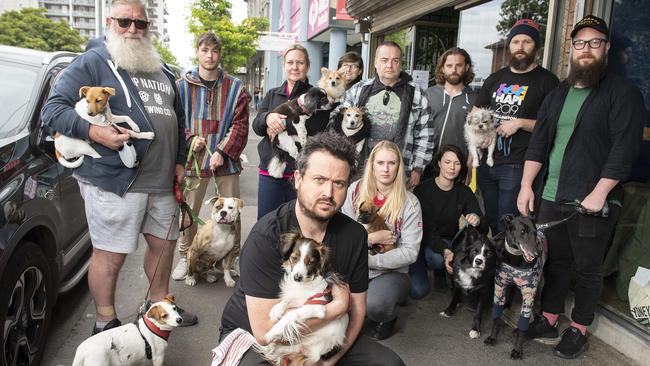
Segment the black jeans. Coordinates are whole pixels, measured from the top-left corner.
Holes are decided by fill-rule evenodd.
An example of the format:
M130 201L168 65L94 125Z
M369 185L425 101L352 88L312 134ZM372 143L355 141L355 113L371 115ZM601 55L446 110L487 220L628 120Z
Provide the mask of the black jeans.
M549 313L560 314L564 312L565 298L570 288L572 278L575 273L575 305L571 315L572 320L579 324L587 326L593 322L595 309L602 292L603 282L602 264L607 250L610 244L615 226L620 213L620 208L610 204L609 218L605 218L579 214L559 225L550 228L544 231L548 241L548 258L544 271L545 282L542 294L542 310ZM574 206L554 203L546 200L541 201L537 223L545 223L566 218L575 211Z
M509 213L514 214L518 213L517 206L517 198L520 188L520 183L523 172L523 165L519 164L503 164L490 167L483 163L477 168L477 184L480 189L484 204L486 218L492 231L492 236L506 229L500 221L502 216Z
M389 348L370 338L360 334L355 342L341 359L337 362L337 366L404 366L405 364L397 354ZM271 364L263 360L258 353L250 348L243 356L239 364L241 366L267 366ZM221 332L219 341L221 342L231 331L220 329Z

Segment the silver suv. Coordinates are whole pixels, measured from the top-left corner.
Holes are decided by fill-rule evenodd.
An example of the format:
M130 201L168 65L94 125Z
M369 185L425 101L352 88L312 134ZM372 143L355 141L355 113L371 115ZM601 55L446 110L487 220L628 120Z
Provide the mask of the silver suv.
M0 365L38 365L41 359L55 302L59 293L69 290L83 278L88 268L91 247L83 203L76 180L72 176L72 171L59 164L54 155L54 145L50 135L41 124L40 111L57 76L77 54L65 52L50 53L4 46L0 46L0 326L4 326L0 338Z

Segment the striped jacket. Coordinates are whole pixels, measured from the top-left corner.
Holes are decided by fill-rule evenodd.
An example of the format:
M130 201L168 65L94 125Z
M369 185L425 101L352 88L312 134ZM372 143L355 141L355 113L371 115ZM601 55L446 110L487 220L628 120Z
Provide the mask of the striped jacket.
M248 104L251 98L242 81L221 71L215 84L210 89L201 82L197 68L187 73L177 81L180 96L185 112L187 146L195 135L206 138L206 145L212 152L222 154L225 163L213 173L209 166L210 156L204 151L198 155L201 177L220 176L240 173L242 169L240 156L247 143L249 124L249 115ZM186 175L195 176L194 157L186 162Z
M433 128L428 105L428 101L422 89L411 81L411 77L403 71L400 76L407 84L401 97L402 107L398 123L406 123L402 141L393 141L401 148L405 166L405 172L409 177L411 171L422 172L432 159L433 151ZM336 117L342 109L352 106L365 106L375 82L379 83L378 79L367 79L359 82L354 85L345 93L343 102L330 113L330 124L335 123ZM365 165L368 156L360 156L361 165ZM369 139L365 139L367 144Z

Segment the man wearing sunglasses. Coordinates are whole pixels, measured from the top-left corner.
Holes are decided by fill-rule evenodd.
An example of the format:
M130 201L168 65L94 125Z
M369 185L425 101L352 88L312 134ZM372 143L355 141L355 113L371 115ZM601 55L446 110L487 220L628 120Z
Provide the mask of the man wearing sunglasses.
M407 187L412 189L419 184L422 173L431 160L433 151L433 129L430 123L428 103L423 90L413 82L410 75L401 70L402 49L397 43L390 41L384 41L378 45L375 55L376 78L360 81L350 88L344 95L344 100L331 114L330 122L333 123L340 111L351 106L365 107L371 124L370 137L366 139L367 146L362 150L359 159L359 169L362 170L369 153L376 144L383 140L388 140L397 144L402 151L408 180Z
M147 14L142 0L112 0L110 4L110 16L106 19L107 33L104 40L90 42L87 51L76 58L60 75L42 112L44 122L54 130L68 136L91 141L93 148L102 156L98 159L86 157L80 167L74 170L83 197L93 250L88 276L89 287L96 306L96 320L92 334L121 325L115 310L115 293L118 274L128 253L136 252L141 233L147 244L144 259L144 270L150 282L149 301L160 301L167 294L175 244L179 235L178 220L178 205L173 194L173 184L182 182L187 155L184 114L173 72L162 62L149 37ZM132 168L125 167L117 153L129 138L123 127L114 128L91 125L75 112L75 105L79 100L79 91L82 86L94 86L109 87L115 90L109 101L112 114L129 116L138 126L140 131L155 132L154 140L135 139L128 142L135 148L139 164ZM197 322L196 316L181 309L182 325L191 325ZM145 293L133 295L145 297Z
M645 117L644 102L640 91L622 78L607 72L607 52L610 46L608 26L603 19L589 15L577 22L571 34L572 42L570 73L567 78L547 96L539 112L526 157L521 187L517 202L519 211L524 215L537 210L537 222L544 223L566 219L575 212L575 200L580 201L586 213L582 213L561 224L545 230L548 241L548 260L545 270L545 283L542 295L542 315L531 324L528 333L531 338L558 338L558 315L564 313L565 298L574 278L575 304L571 314L572 324L562 332L561 340L555 348L555 354L564 358L576 358L588 348L586 329L593 322L595 309L601 294L603 283L602 264L620 212L623 191L620 183L629 176L639 151ZM606 218L598 214L607 202L610 209ZM532 185L538 177L542 185Z

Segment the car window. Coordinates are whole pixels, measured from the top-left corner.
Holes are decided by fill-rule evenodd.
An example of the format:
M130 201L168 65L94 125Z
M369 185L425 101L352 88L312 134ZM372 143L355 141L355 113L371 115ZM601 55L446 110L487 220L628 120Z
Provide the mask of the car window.
M32 92L38 76L37 70L14 64L0 63L0 78L1 82L0 91L0 139L8 138L17 134L24 129L28 121L28 116L25 116L33 94Z

